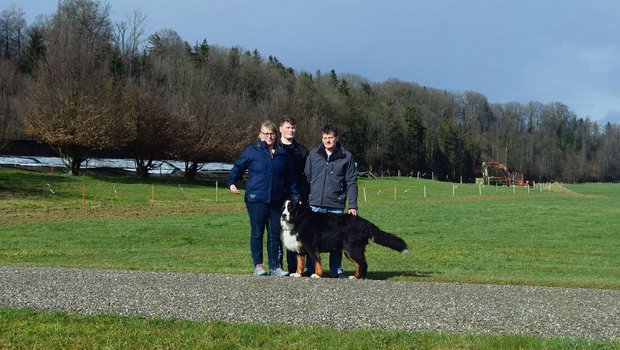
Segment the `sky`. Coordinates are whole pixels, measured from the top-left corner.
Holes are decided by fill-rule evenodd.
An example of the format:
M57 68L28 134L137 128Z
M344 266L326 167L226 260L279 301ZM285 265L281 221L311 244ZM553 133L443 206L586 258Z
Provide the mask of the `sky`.
M146 35L165 29L172 29L191 45L207 40L208 44L226 47L238 46L251 51L257 49L263 57L274 56L287 67L311 73L335 70L337 74L352 73L374 82L382 82L391 78L458 93L474 91L485 95L490 103L560 102L566 105L578 116L595 121L620 123L620 0L314 0L310 1L278 0L100 0L110 5L112 22L124 21L133 10L139 10L146 18ZM13 4L24 10L27 23L31 24L38 15L50 15L56 11L57 0L0 0L0 11Z

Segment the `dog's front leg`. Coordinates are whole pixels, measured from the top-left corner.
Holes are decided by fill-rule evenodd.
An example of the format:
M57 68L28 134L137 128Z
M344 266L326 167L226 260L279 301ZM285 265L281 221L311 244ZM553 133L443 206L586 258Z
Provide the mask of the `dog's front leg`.
M297 263L296 272L292 274L290 274L290 277L300 277L302 276L304 265L305 267L306 258L305 254L297 254Z

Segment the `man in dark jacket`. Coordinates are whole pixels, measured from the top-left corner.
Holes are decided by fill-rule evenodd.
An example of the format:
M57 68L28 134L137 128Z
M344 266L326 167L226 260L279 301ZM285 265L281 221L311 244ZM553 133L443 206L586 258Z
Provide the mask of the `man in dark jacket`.
M278 146L285 149L288 153L290 159L293 164L295 180L296 180L297 188L301 196L303 203L307 204L309 189L309 185L304 173L305 164L308 154L307 148L303 145L297 142L295 138L296 134L296 121L293 117L285 116L281 120L279 128L281 137L278 143ZM297 263L297 254L287 250L287 264L289 273L293 273L296 271Z
M293 164L297 186L297 188L302 198L302 201L307 202L309 191L309 185L304 173L304 169L309 150L302 144L296 141L296 121L293 117L285 116L281 120L279 129L281 136L278 145L287 151Z
M338 142L338 131L333 125L326 125L322 130L322 144L317 148L312 150L309 154L305 166L305 174L310 184L309 203L311 210L318 212L343 214L348 199L348 214L357 216L357 199L358 191L356 166L351 153ZM342 267L342 252L331 252L330 257L330 270L334 278L345 278Z

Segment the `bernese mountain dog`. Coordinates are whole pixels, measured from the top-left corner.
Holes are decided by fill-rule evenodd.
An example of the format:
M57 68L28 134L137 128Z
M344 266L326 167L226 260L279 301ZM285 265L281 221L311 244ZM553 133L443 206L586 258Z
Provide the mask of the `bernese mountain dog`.
M309 208L298 202L287 200L284 204L281 219L281 237L283 244L289 251L297 253L297 271L289 276L294 277L301 277L307 253L314 259L315 273L310 277L319 278L323 276L323 271L319 252L343 251L346 258L354 264L355 274L348 278L365 279L368 265L365 256L365 249L369 240L402 253L408 253L408 247L405 241L390 233L383 231L369 221L361 217L347 214L319 213L312 212Z

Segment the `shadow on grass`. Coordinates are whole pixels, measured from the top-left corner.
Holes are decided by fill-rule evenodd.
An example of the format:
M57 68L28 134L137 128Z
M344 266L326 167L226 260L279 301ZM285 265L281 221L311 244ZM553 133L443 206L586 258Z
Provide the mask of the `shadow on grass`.
M0 167L0 187L5 191L18 194L40 194L42 188L47 189L47 185L71 184L75 183L80 184L86 180L90 179L103 182L124 184L171 185L175 186L179 184L201 186L207 186L214 187L217 180L221 186L225 186L226 179L222 178L200 178L189 180L182 177L156 176L152 176L148 178L142 178L135 175L117 174L93 174L74 176L63 173L51 173L37 169L19 169L5 168Z
M142 178L135 175L121 175L117 176L113 175L95 175L89 174L88 177L102 182L122 184L145 184L149 185L153 184L158 185L177 185L179 184L186 185L205 186L214 187L217 180L220 186L225 186L225 180L206 178L200 178L189 180L182 177L155 176L151 176L147 178Z
M69 184L78 184L81 182L75 177L62 174L47 174L35 171L19 170L7 170L5 171L0 171L0 187L2 191L19 197L38 196L49 191L51 191L55 188Z

